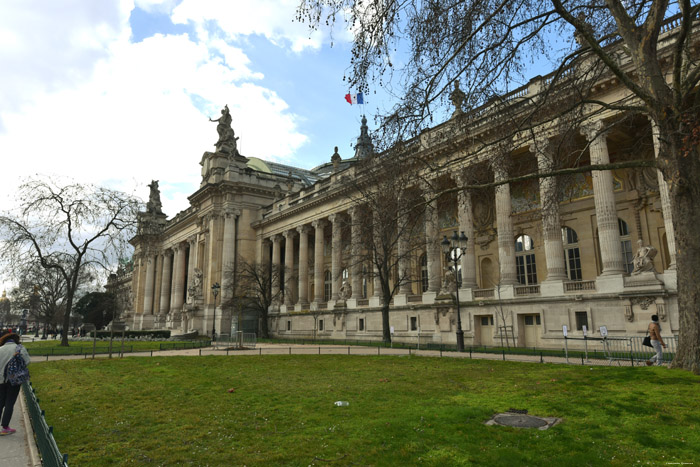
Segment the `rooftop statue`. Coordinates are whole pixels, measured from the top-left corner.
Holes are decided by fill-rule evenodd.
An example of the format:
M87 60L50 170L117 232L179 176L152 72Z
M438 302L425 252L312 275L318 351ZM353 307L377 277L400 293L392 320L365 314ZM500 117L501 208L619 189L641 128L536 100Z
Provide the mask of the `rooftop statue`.
M459 88L459 80L455 80L454 90L449 94L449 98L452 103L455 106L455 110L452 115L453 117L459 115L463 113L463 107L464 101L466 97L465 93Z
M156 180L152 180L151 184L148 185L150 189L149 200L146 207L146 210L148 213L163 214L162 208L162 204L160 198L160 193L158 183L160 182Z
M237 141L239 138L235 136L234 130L231 128L232 120L228 106L226 105L221 111L222 116L217 119L213 120L209 118L209 122L218 122L217 131L219 135L219 139L215 144L217 152L233 155L237 154Z

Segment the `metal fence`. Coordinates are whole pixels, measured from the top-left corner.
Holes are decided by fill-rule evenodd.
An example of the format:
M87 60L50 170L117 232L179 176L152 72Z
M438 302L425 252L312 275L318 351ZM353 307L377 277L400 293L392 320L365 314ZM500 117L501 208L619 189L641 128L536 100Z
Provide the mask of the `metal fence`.
M219 349L219 348L256 349L257 338L255 333L247 333L240 331L230 334L219 334L216 340L212 342L213 347Z
M63 347L59 346L47 348L29 348L28 350L33 357L46 356L44 357L57 356L64 356L73 355L86 356L102 354L112 354L121 355L129 353L136 353L149 352L151 349L138 348L132 344L121 346L119 341L115 341L111 347L103 342L99 345L79 346L73 346ZM211 346L211 341L207 339L205 340L181 341L171 341L159 342L157 350L180 350L207 347Z
M39 404L39 400L36 396L35 391L30 382L25 382L22 387L37 446L42 459L42 465L45 467L60 467L67 466L68 454L61 454L53 436L53 427L46 424L44 413Z

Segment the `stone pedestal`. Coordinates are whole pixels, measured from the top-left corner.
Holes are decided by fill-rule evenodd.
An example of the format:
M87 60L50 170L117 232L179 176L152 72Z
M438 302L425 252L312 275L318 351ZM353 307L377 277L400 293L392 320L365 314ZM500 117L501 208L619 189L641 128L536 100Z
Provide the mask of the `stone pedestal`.
M540 295L544 297L553 296L560 296L564 294L564 284L563 280L546 280L540 284Z
M393 300L394 306L403 306L407 305L408 301L408 295L403 293L400 293L395 295Z
M422 303L425 304L431 304L435 303L437 295L437 292L435 292L427 291L422 294Z
M621 274L612 274L608 275L601 275L596 278L596 293L619 293L623 291L625 286L624 283L624 276Z

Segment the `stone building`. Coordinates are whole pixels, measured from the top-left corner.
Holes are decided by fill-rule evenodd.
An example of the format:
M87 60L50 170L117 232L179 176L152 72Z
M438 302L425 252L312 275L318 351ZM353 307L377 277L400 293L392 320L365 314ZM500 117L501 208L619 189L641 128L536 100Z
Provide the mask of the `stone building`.
M497 345L502 335L522 346L562 347L562 326L567 326L570 335L600 337L601 326L612 336L642 335L652 314L659 314L665 334L678 334L678 315L674 239L668 190L659 172L652 168L622 168L613 170L571 174L566 177L531 178L498 185L491 190L423 193L430 213L425 216L424 244L401 264L410 280L402 284L390 305L390 323L395 341L455 344L456 318L455 300L440 293L449 259L437 248L443 237L462 230L468 239L457 269L461 315L466 345ZM364 117L353 158L342 159L336 150L328 163L307 171L239 154L227 107L219 120L217 151L204 153L200 161L202 178L199 190L189 197L190 207L168 219L161 211L157 181L152 186L147 210L140 215L139 232L134 239L133 308L128 315L132 328L164 328L187 332L227 334L237 330L257 332L265 325L272 336L283 338L312 337L334 339L378 340L382 339L381 294L370 268L353 267L349 252L362 243L356 230L346 228L364 207L347 182L362 176L357 167L374 153ZM456 109L451 118L409 142L406 149L439 169L421 172L420 179L439 183L416 183L416 187L464 186L466 173L497 182L533 172L546 172L572 160L562 155L574 153L577 165L617 163L642 158L653 160L659 147L651 124L645 117L594 108L567 127L546 122L515 134L504 153L503 144L483 145L483 141L494 140L508 118L532 105L551 84L552 75L533 79L526 86L472 111L463 111L458 86L452 96ZM271 290L282 297L271 306L266 323L245 310L236 316L220 304L231 300L232 288L224 286L217 297L211 292L213 284L226 284L226 273L242 261L276 266L284 273L272 278ZM588 87L597 100L611 102L627 98L623 90L611 76L601 75Z

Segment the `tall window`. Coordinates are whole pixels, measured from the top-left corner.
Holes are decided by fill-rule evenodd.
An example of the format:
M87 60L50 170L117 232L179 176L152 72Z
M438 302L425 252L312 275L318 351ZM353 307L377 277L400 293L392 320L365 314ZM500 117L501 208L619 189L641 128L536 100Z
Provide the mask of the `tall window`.
M583 311L577 311L576 313L575 311L576 328L577 330L582 331L584 325L588 329L588 325L587 312Z
M631 273L634 269L632 248L630 235L627 224L624 220L618 218L619 232L621 239L621 249L623 260L625 264L625 269L627 273Z
M324 274L324 301L329 301L331 297L332 289L332 275L331 271L326 270Z
M420 274L421 280L421 291L425 293L428 289L429 283L428 273L427 260L427 255L423 254L420 258L421 276Z
M537 283L537 276L534 249L534 244L531 237L527 235L519 235L516 240L516 264L517 278L519 282L524 285L531 285Z
M564 247L566 270L569 280L576 281L582 280L581 266L580 251L578 245L578 240L577 233L572 229L568 227L562 227L562 239Z
M364 264L362 267L362 298L365 299L367 298L367 286L368 282L367 273L367 268Z

